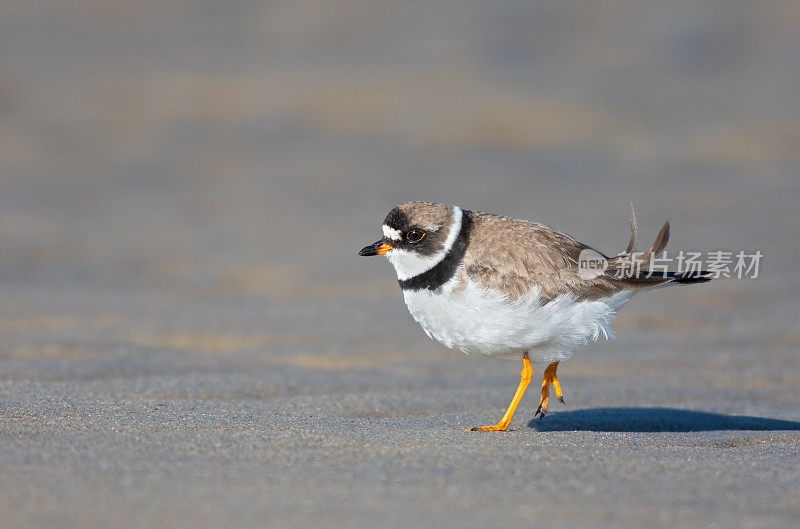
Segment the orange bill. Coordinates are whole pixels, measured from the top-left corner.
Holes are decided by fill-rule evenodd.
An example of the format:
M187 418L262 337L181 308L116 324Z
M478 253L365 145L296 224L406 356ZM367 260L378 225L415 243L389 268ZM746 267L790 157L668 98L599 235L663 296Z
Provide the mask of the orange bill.
M383 255L392 250L391 246L382 240L376 242L371 245L367 246L360 250L359 255L362 256L366 256Z

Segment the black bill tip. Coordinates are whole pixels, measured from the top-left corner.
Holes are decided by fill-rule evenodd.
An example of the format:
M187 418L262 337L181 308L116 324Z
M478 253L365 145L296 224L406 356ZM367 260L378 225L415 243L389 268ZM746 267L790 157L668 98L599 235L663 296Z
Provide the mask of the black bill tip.
M368 256L383 255L392 249L390 245L386 244L383 240L379 240L372 244L363 248L359 252L359 256Z

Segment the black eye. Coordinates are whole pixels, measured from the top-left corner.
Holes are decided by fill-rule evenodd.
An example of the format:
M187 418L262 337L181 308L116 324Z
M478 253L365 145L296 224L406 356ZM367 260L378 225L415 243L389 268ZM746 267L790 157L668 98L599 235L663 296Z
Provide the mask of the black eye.
M423 239L427 234L421 230L415 229L410 231L406 233L406 238L409 242L414 243L418 242Z

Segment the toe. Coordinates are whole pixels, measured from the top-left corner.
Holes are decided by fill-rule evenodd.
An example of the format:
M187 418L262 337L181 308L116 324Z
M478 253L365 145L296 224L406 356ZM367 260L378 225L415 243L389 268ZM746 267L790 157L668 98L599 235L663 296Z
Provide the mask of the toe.
M497 425L493 426L479 426L466 429L465 431L484 431L482 432L491 431L504 431L505 429L506 428L502 428Z

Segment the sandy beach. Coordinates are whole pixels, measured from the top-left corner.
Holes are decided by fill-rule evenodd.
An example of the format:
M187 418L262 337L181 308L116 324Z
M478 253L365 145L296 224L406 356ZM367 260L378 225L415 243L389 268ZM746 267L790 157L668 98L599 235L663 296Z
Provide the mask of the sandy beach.
M0 528L399 527L696 527L795 528L800 519L799 227L800 177L800 12L796 3L648 2L557 3L493 2L244 2L3 2L0 17ZM651 291L630 301L613 325L619 339L593 343L559 368L567 406L554 402L544 421L534 420L541 366L507 433L474 433L463 428L497 421L518 384L521 364L453 352L428 339L406 310L392 267L381 258L359 259L357 251L378 238L385 213L405 200L431 200L543 222L611 254L627 245L629 202L636 204L642 246L648 246L667 217L673 226L669 249L762 252L758 278L721 278L705 285Z

